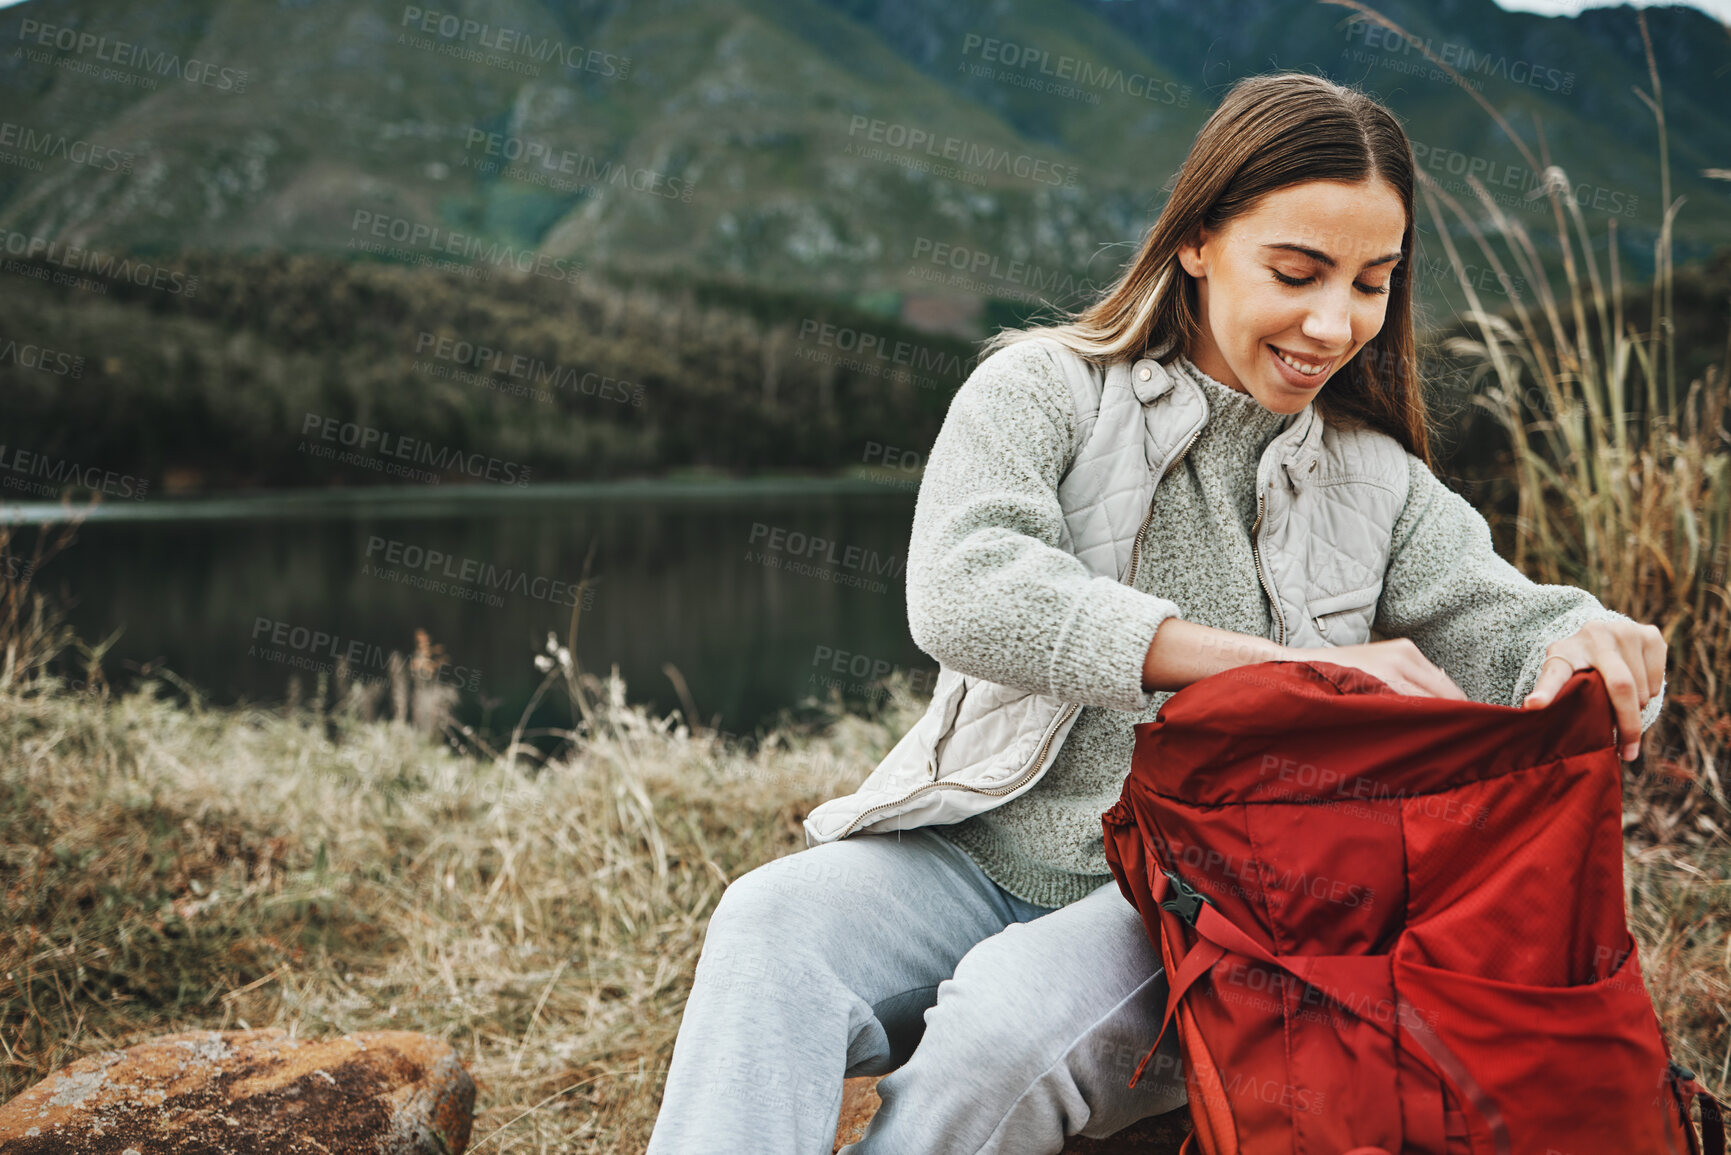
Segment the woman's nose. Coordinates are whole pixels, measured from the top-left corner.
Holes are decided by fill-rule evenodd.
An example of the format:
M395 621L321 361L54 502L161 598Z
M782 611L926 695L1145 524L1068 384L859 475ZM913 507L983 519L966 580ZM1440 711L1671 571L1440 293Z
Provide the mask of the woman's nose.
M1301 329L1305 336L1320 345L1332 349L1339 349L1349 344L1351 340L1350 304L1337 293L1330 292L1320 296L1308 313Z

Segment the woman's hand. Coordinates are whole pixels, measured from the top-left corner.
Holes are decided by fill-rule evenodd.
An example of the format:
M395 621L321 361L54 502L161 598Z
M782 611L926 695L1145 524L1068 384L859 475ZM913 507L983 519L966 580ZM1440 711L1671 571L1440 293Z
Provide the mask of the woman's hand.
M1364 670L1403 694L1465 700L1468 696L1439 668L1430 662L1411 639L1399 638L1349 646L1302 648L1280 645L1268 639L1210 627L1173 616L1159 624L1144 661L1143 686L1145 690L1177 690L1225 669L1273 660L1323 661Z
M1301 652L1332 663L1357 668L1373 675L1400 693L1467 701L1467 696L1445 672L1428 660L1415 643L1406 638L1392 638L1380 641Z
M1641 753L1641 709L1657 694L1663 682L1668 648L1658 627L1628 621L1589 622L1573 635L1548 645L1546 658L1532 692L1522 703L1522 708L1547 706L1573 673L1586 667L1598 670L1608 692L1615 715L1618 733L1623 739L1621 758L1630 762Z

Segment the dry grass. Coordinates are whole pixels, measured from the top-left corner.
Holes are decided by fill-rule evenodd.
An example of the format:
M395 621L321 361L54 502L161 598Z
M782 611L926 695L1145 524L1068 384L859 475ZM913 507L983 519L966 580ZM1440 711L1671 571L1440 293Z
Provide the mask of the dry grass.
M919 713L921 702L899 686L878 718L839 715L824 733L777 732L750 756L625 703L625 686L578 675L594 717L578 746L540 766L462 753L400 721L293 710L208 710L164 699L153 687L123 696L68 692L45 681L0 696L0 887L9 917L0 932L0 1100L77 1056L175 1029L275 1025L308 1035L387 1027L419 1030L454 1043L481 1086L476 1152L608 1152L643 1149L708 915L728 879L803 845L799 820L814 803L850 787ZM1656 1003L1682 1060L1722 1085L1726 1042L1722 1017L1703 1018L1702 1006L1726 1007L1725 963L1731 907L1724 854L1651 849L1630 858L1631 917Z
M1662 90L1644 14L1636 13L1649 67L1649 90L1635 92L1653 114L1663 216L1654 244L1644 330L1629 321L1615 217L1602 238L1604 268L1566 172L1549 163L1541 131L1536 156L1512 125L1467 84L1460 85L1546 178L1543 192L1552 210L1549 264L1531 234L1470 175L1478 210L1457 201L1420 170L1420 190L1440 242L1456 271L1479 265L1495 270L1511 301L1506 311L1485 308L1470 277L1460 276L1470 336L1454 337L1444 347L1472 367L1478 403L1492 415L1510 451L1511 475L1502 479L1514 502L1512 563L1536 581L1582 586L1612 609L1660 627L1669 647L1667 706L1645 737L1642 759L1625 783L1629 917L1661 1018L1685 1061L1723 1096L1731 1069L1731 926L1726 919L1731 870L1731 806L1724 781L1731 752L1731 588L1731 315L1721 362L1687 383L1676 374L1672 236L1682 201L1671 196L1668 133ZM1355 0L1330 0L1403 34L1404 30ZM1461 260L1455 236L1469 237L1477 249L1471 262ZM1561 262L1560 286L1549 269Z
M877 720L842 716L822 738L780 731L749 756L625 704L623 684L580 676L596 715L575 748L541 766L457 752L403 722L308 710L209 710L166 700L153 687L123 696L73 693L44 680L0 695L0 888L8 915L0 931L0 1102L76 1056L174 1029L277 1025L305 1035L387 1027L420 1030L455 1044L482 1088L473 1151L641 1151L708 916L728 879L804 844L799 822L811 805L853 784L922 708L902 687Z

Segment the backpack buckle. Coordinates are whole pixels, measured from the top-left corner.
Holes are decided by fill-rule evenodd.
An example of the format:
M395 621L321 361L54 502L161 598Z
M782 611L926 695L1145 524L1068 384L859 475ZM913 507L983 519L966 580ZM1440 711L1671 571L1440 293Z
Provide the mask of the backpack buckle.
M1162 867L1162 872L1169 881L1172 893L1171 897L1159 904L1161 908L1175 913L1189 926L1194 928L1202 903L1213 905L1209 898L1192 887L1179 876L1170 870Z

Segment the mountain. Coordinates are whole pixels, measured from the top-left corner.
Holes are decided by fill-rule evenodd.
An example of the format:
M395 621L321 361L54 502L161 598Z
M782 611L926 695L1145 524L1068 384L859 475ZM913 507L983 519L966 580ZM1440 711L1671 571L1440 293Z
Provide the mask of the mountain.
M1549 208L1520 196L1538 177L1488 113L1408 43L1357 19L1349 6L1310 0L1043 0L968 0L936 6L908 0L502 0L411 5L380 0L31 0L0 12L0 150L0 239L10 256L53 241L110 254L277 250L533 269L553 283L590 269L727 280L867 301L895 294L1069 302L1113 277L1155 215L1192 135L1233 79L1277 67L1315 70L1373 91L1403 118L1428 171L1461 198L1467 171L1488 177L1529 228L1549 226ZM1538 137L1573 179L1593 231L1615 218L1627 261L1640 269L1660 220L1656 138L1651 115L1630 89L1648 86L1644 50L1632 9L1597 9L1569 19L1505 12L1488 0L1394 0L1380 9L1458 69L1537 152ZM1731 119L1725 115L1731 35L1693 8L1647 10L1669 124L1680 261L1696 260L1731 240L1731 184L1701 173L1731 167ZM1437 273L1425 291L1445 308L1450 277Z

